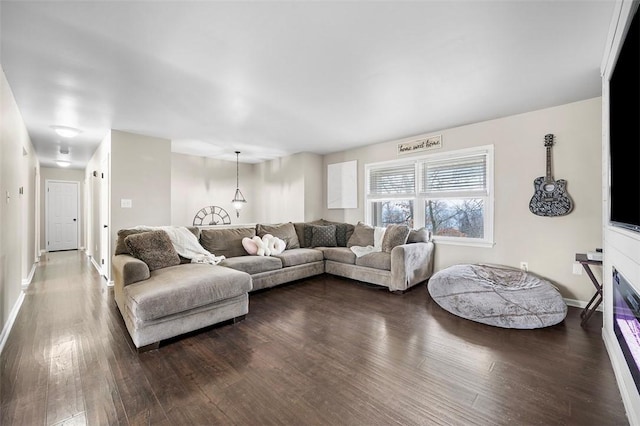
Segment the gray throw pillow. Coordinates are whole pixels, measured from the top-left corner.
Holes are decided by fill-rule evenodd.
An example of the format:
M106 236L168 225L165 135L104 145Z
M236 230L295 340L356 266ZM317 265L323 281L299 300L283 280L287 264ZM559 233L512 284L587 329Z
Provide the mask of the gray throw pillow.
M393 224L387 226L383 237L382 244L382 252L391 252L393 248L399 245L402 245L406 243L411 229L407 225L403 224Z
M205 249L216 256L224 256L228 258L248 255L242 244L242 238L253 238L256 234L254 227L241 227L239 228L231 228L215 229L209 228L201 230L200 243Z
M124 240L127 247L132 255L146 263L150 271L180 264L180 259L178 254L174 247L168 234L162 230L157 230L129 235Z
M411 230L408 237L407 242L408 243L429 242L431 239L430 231L425 227L415 230Z
M349 239L347 243L347 247L358 246L363 246L374 245L374 227L371 226L359 221L355 226L353 233Z
M322 219L322 225L336 225L336 240L337 246L342 247L346 247L349 239L352 236L354 228L354 225L348 223L340 222L335 222Z
M256 224L256 233L261 239L265 234L270 234L275 237L282 239L286 244L286 249L291 249L300 248L300 244L293 223L290 222L286 223L274 225Z
M337 247L336 238L336 225L328 225L324 226L318 225L311 225L312 233L312 242L311 247Z
M127 254L130 255L131 253L125 243L125 238L131 235L137 234L145 232L150 232L148 231L132 229L122 229L117 232L117 238L115 250L115 255Z

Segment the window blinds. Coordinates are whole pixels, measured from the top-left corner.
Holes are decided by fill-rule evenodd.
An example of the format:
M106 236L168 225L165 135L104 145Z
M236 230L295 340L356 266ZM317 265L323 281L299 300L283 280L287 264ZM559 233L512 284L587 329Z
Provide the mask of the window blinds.
M405 164L371 169L369 175L369 195L375 196L379 195L400 194L415 194L416 175L415 170L415 163Z
M487 180L486 171L487 155L485 153L472 156L454 159L426 162L421 163L421 193L429 193L465 192L472 193L487 194Z

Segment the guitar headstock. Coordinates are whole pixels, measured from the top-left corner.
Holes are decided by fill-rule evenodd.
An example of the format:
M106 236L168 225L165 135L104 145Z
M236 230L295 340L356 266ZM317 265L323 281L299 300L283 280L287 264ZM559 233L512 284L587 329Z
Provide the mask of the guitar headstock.
M554 135L552 134L546 134L544 138L545 141L544 146L547 147L551 147L554 143Z

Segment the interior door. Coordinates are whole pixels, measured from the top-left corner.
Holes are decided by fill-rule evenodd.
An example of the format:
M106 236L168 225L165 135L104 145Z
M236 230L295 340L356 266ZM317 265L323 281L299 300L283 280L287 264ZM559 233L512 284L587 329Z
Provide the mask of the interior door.
M47 181L47 251L72 250L76 250L78 247L78 182L51 181Z
M110 191L108 175L109 167L109 155L107 155L102 162L101 166L100 195L100 227L101 231L100 246L101 268L102 275L106 278L108 284L110 282L110 262L111 258L110 249L110 220L109 209Z

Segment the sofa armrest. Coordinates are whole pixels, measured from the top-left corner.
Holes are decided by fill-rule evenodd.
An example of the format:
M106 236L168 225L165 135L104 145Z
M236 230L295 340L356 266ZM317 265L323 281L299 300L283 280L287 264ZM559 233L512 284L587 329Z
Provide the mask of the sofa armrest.
M434 264L434 250L435 246L433 242L419 242L406 244L394 247L391 252L391 281L389 289L392 291L403 291L415 285L428 279L433 274Z
M150 272L146 263L130 255L123 254L112 257L112 268L114 276L114 285L119 282L122 288L123 287L136 282L148 279L150 276Z
M132 256L124 254L112 256L112 270L114 281L114 298L122 314L125 312L124 298L124 287L133 283L150 278L150 272L146 263Z

